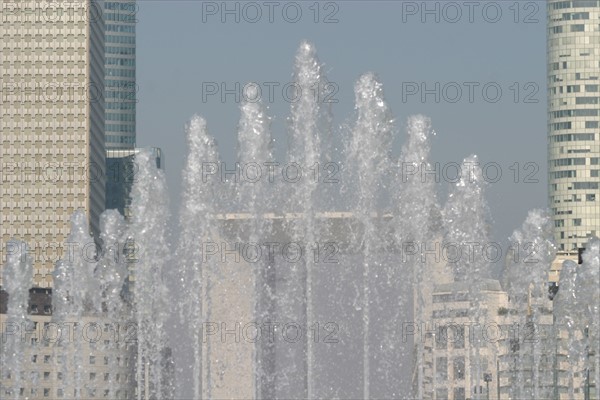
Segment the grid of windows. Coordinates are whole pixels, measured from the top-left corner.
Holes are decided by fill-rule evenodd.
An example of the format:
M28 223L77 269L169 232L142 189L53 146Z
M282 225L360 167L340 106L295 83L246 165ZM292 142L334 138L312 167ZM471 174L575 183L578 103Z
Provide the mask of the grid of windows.
M102 41L104 25L102 20L89 20L87 13L87 2L69 3L70 11L57 14L53 20L43 23L29 23L18 13L3 13L2 18L2 39L0 43L0 86L15 89L2 92L0 112L2 127L0 157L4 165L11 165L11 172L4 174L0 187L0 196L3 200L0 227L0 248L12 237L42 248L63 242L69 231L69 214L79 209L88 213L92 232L99 232L99 214L104 208L104 183L102 178L91 183L81 168L92 163L103 166L103 130L104 110L102 106L104 68L103 64ZM34 264L34 285L40 287L51 287L55 257L36 257ZM40 10L60 8L55 2L41 0L33 2L21 2L35 12L35 6ZM39 308L40 313L47 311Z
M136 105L137 101L136 70L136 44L135 37L137 6L135 0L121 0L117 1L108 1L103 4L106 18L105 41L105 109L111 111L106 113L105 120L106 137L105 142L107 149L134 149L136 141Z
M549 199L554 211L555 225L555 238L559 251L573 251L584 246L589 236L600 230L600 212L595 201L582 201L599 197L597 168L591 168L600 151L599 125L600 99L598 95L600 80L600 0L583 0L561 1L550 0L547 4L548 14L548 39L547 43L548 67L548 121ZM574 217L566 223L559 218L564 214ZM578 153L586 156L573 158L568 155Z

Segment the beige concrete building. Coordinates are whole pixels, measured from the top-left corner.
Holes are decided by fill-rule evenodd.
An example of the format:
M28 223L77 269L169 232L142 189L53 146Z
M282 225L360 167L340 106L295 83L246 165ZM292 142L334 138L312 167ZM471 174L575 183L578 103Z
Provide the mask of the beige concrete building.
M98 233L99 217L104 208L104 54L104 25L100 4L89 0L60 2L44 0L38 1L19 0L1 3L0 37L2 105L0 109L0 157L1 161L0 194L1 202L0 240L3 251L8 240L14 238L28 242L34 256L34 285L40 287L51 287L54 264L60 257L70 227L69 218L75 210L82 209L87 213L92 233Z
M527 293L511 298L495 280L483 280L479 300L474 303L473 293L464 282L456 282L433 285L431 300L418 327L414 329L415 345L419 339L423 341L423 376L421 392L423 399L440 400L495 399L517 400L524 399L597 400L594 366L587 370L579 346L585 346L587 334L591 341L597 340L597 334L577 330L562 321L556 320L553 304L545 291L536 292L530 289ZM479 321L474 314L473 305L481 312ZM588 360L593 360L595 355L590 352ZM439 274L440 280L444 279L444 274Z
M431 312L423 318L419 339L424 341L424 363L423 398L439 400L443 399L460 400L471 398L487 398L488 391L491 398L497 398L498 384L498 367L501 343L509 333L504 326L505 322L497 310L507 306L508 300L506 293L501 290L499 282L492 280L483 280L480 293L481 301L477 304L482 314L478 321L470 309L473 304L473 299L469 286L464 282L455 282L435 285L433 290Z
M124 319L112 320L103 315L97 316L85 316L76 320L67 318L59 319L52 315L51 296L51 289L32 289L30 293L29 310L29 319L32 324L28 326L23 323L17 324L8 320L5 307L6 293L0 292L3 304L0 313L0 326L2 330L2 375L0 375L0 398L13 398L18 394L19 398L40 399L134 399L136 394L132 372L135 361L135 326ZM20 350L20 379L16 379L16 372L8 366L14 366L6 346L12 339L16 340Z

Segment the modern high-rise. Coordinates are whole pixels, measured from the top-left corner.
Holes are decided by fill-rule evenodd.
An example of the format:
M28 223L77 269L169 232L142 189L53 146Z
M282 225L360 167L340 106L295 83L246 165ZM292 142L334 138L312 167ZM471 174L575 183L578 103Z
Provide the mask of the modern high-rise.
M0 47L1 61L0 84L2 91L0 114L0 158L1 162L0 193L1 204L0 247L4 252L8 239L15 238L27 242L34 257L34 286L51 287L54 264L61 256L70 227L69 218L74 211L80 209L86 212L92 233L99 231L99 217L105 206L104 191L105 148L104 143L104 26L101 3L90 0L63 3L46 0L1 2Z
M574 0L568 1L548 0L547 6L548 141L549 205L552 211L555 229L555 238L560 256L577 256L577 248L584 248L590 236L600 236L600 164L600 0Z
M106 0L104 4L105 34L106 45L105 50L105 97L106 119L106 149L134 149L136 141L136 96L137 92L136 77L136 42L137 4L135 0Z

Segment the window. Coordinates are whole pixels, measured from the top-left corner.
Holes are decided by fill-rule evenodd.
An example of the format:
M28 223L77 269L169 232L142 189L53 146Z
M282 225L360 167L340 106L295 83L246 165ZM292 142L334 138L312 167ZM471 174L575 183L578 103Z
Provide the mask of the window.
M552 9L555 10L568 8L571 6L571 2L569 1L561 1L552 4Z
M460 326L457 325L453 326L453 335L454 335L452 339L453 347L456 349L463 349L465 346L465 330L464 326Z
M453 366L453 370L454 380L463 380L465 377L465 362L464 357L458 357L454 359Z
M568 170L570 171L560 171L552 172L552 177L553 179L570 178L576 177L576 171L572 170Z
M571 32L584 32L585 30L585 25L583 24L574 24L576 25L571 25Z
M91 381L96 379L96 373L93 373L93 372L89 374L89 380Z
M571 129L572 127L572 123L570 122L558 122L560 123L555 123L551 124L551 125L552 130L556 130L565 129L563 130ZM579 98L575 99L577 100L581 99Z
M446 381L448 378L448 365L447 367L448 362L447 357L437 357L436 360L436 379L442 381Z
M599 188L599 184L596 182L574 182L573 184L573 188L574 190L587 189L596 190Z
M597 7L600 1L596 0L573 0L572 3L572 7L575 8L580 8Z
M44 363L47 364L50 362L50 357L52 356L48 355L45 355L44 358Z
M586 194L586 201L596 201L596 195L594 194Z
M459 387L454 389L454 400L465 400L465 388L463 387Z
M448 389L444 388L438 388L440 389L436 389L436 400L448 400Z
M599 104L599 97L591 97L587 96L589 97L577 97L576 100L576 104Z
M556 167L561 166L582 165L586 165L586 159L582 157L580 158L566 158L556 159L552 161L554 166Z
M577 13L572 13L571 15L571 19L574 20L588 20L589 18L589 12L581 12Z
M93 363L94 365L96 360L95 356L90 356L89 359L89 364L93 365Z
M447 347L447 336L446 327L442 326L438 326L437 328L437 332L435 336L435 348L438 349L446 349Z
M593 141L594 139L594 135L593 133L591 134L562 134L550 136L553 142L576 141Z
M585 128L588 129L598 128L599 126L599 122L597 121L586 121L585 124Z

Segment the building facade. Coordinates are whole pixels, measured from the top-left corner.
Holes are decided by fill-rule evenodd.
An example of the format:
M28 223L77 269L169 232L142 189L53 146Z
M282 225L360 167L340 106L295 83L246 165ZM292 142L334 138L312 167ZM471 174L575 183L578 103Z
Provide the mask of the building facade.
M106 149L134 149L136 141L136 104L137 100L136 69L136 42L137 4L135 0L106 0L104 4L105 34L106 45L105 50L105 97L106 119Z
M131 346L132 325L121 318L109 318L107 314L93 315L86 315L81 318L66 318L53 315L52 298L52 289L29 289L29 307L27 320L18 322L11 320L6 308L7 293L0 289L0 323L3 339L0 350L3 362L0 377L0 397L5 398L56 399L134 399L136 395L134 375L135 357L135 346ZM12 342L20 346L16 358L7 344ZM19 365L14 363L15 358L21 360Z
M97 234L99 229L99 217L105 206L104 157L104 24L100 4L90 0L65 3L35 1L2 2L2 22L0 26L2 69L0 75L2 91L0 155L1 162L0 195L2 206L0 233L1 247L4 251L7 241L12 238L27 241L34 255L34 286L51 287L54 264L62 255L63 243L70 230L69 218L76 209L86 210L92 233Z
M502 344L509 335L504 315L497 310L507 309L507 294L501 290L499 282L492 280L483 280L481 287L481 294L477 306L482 314L479 319L475 318L473 304L474 298L468 285L462 282L455 282L435 285L432 293L431 306L423 316L418 338L424 342L422 395L424 399L448 400L483 399L497 399L503 382L499 374Z
M600 0L575 0L567 1L549 0L547 6L548 139L549 207L552 211L555 227L555 238L559 252L577 254L577 248L583 248L590 237L600 235L600 179L599 175L600 133Z

